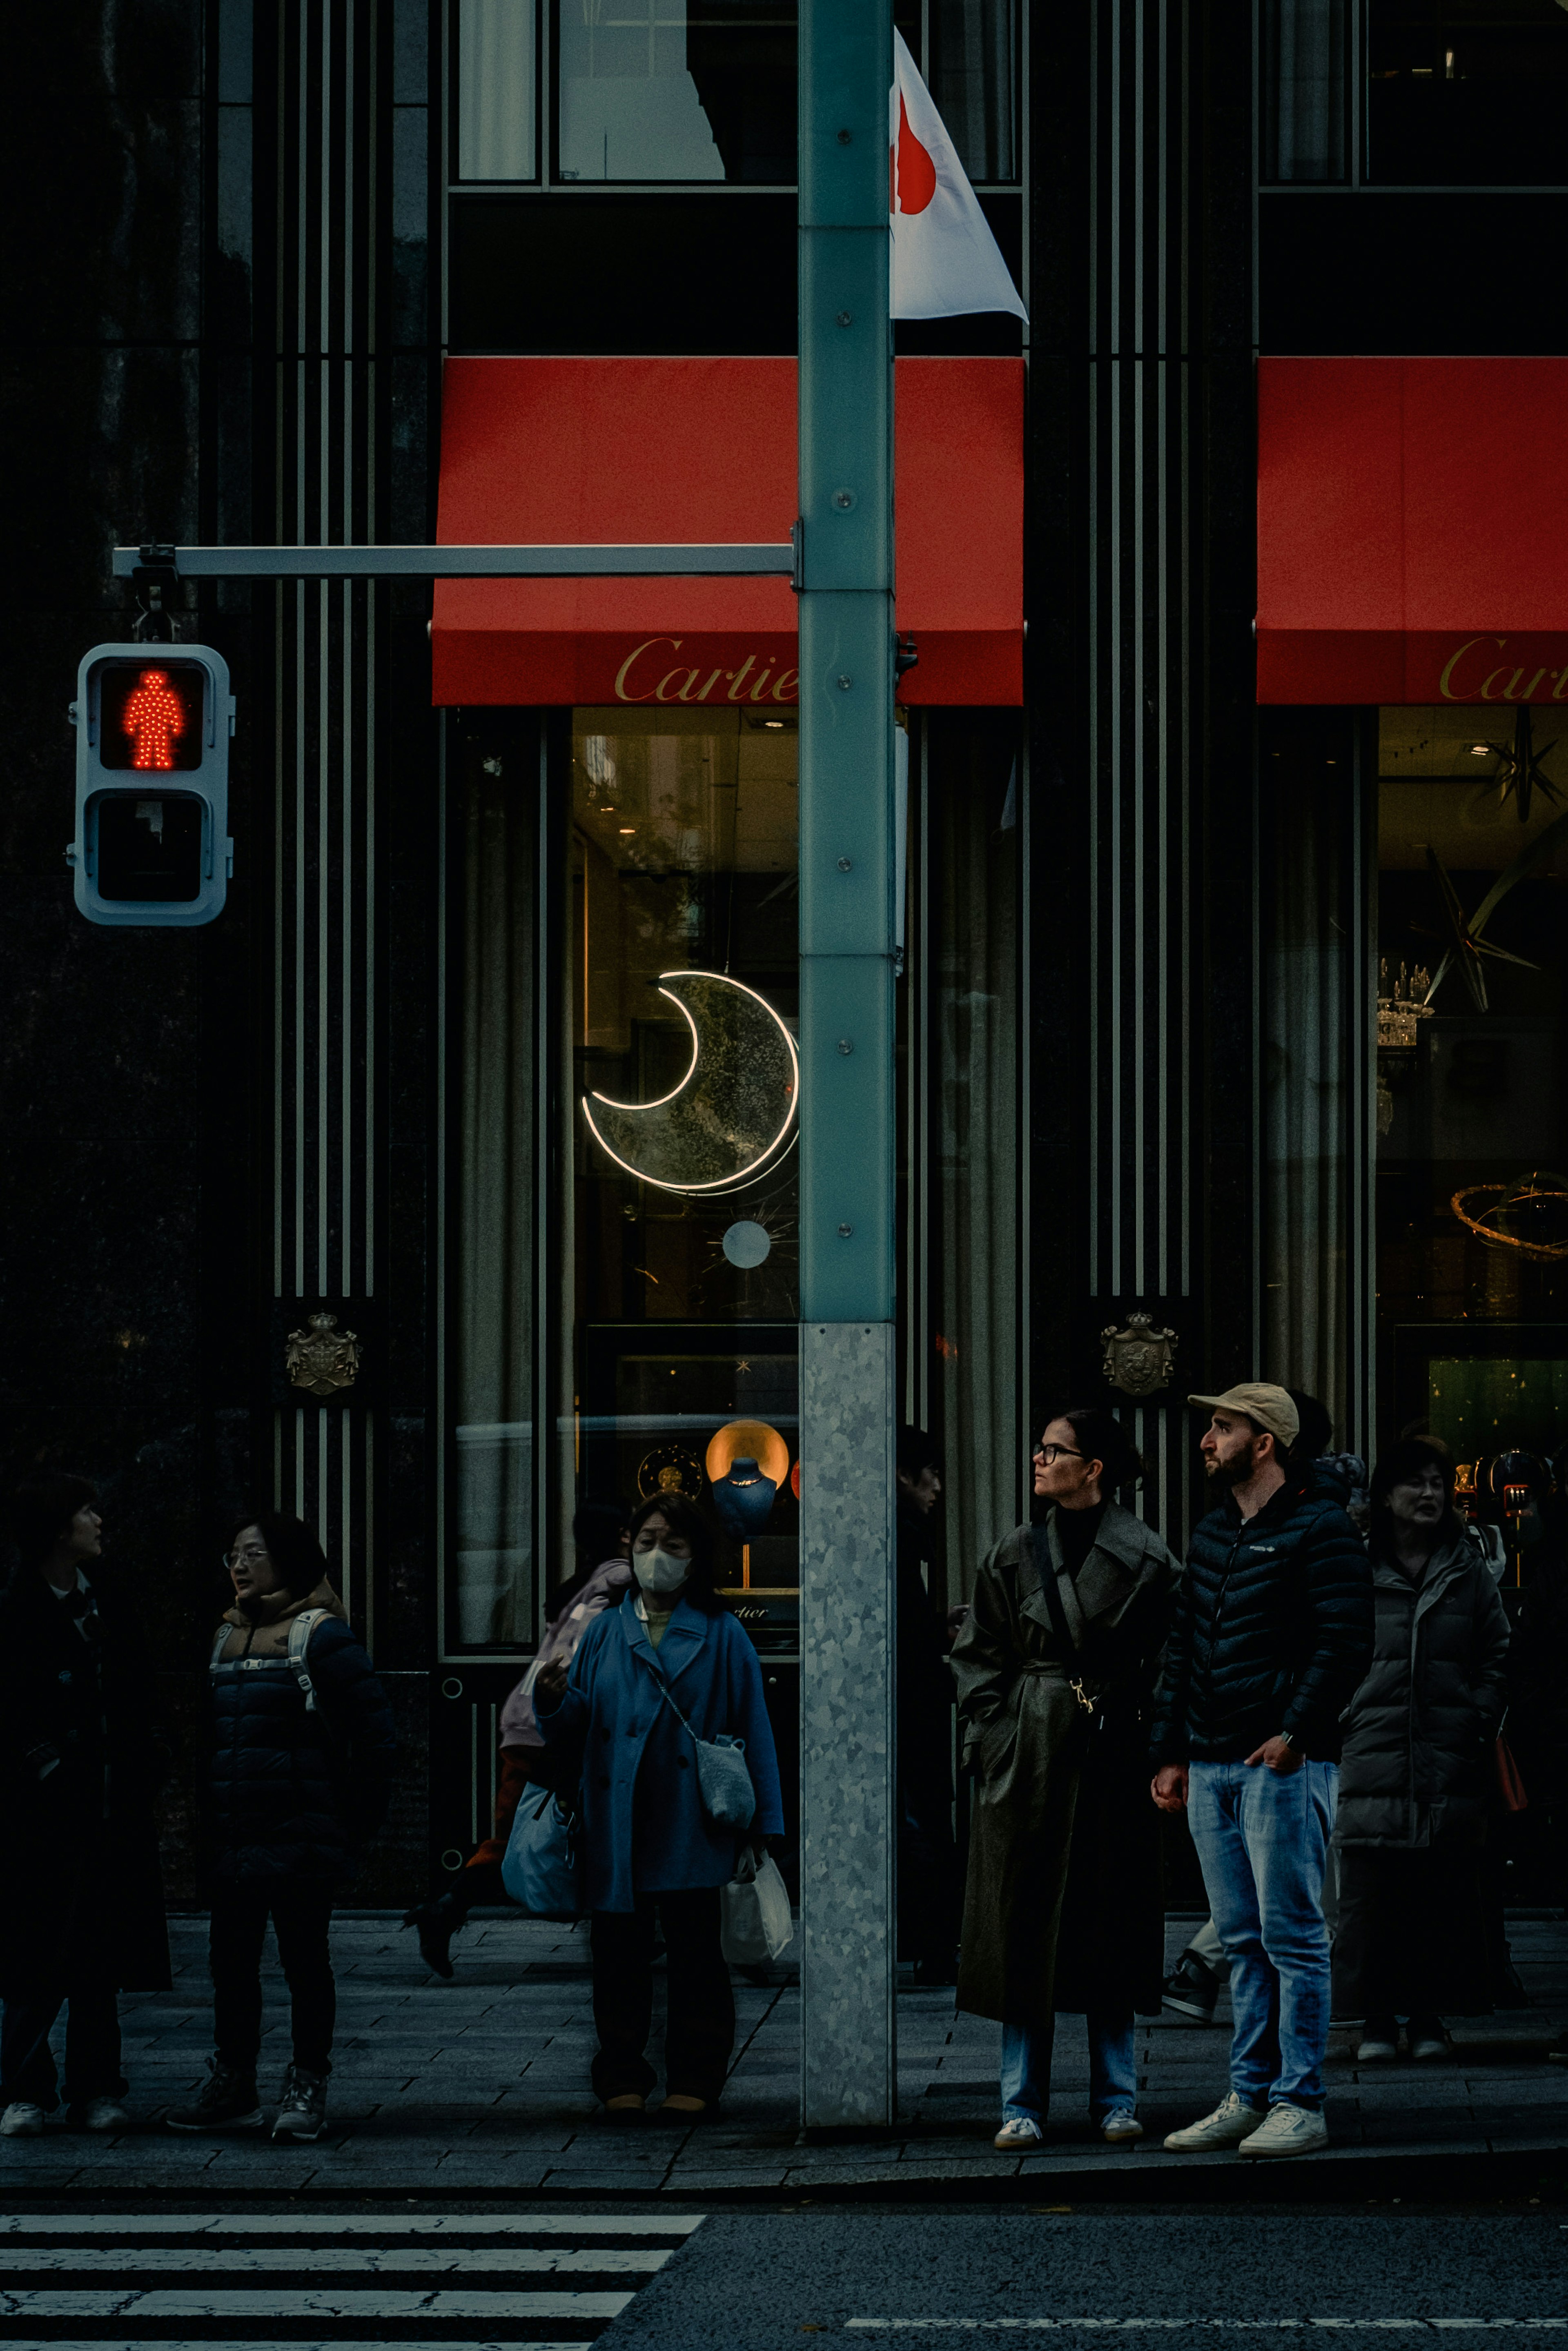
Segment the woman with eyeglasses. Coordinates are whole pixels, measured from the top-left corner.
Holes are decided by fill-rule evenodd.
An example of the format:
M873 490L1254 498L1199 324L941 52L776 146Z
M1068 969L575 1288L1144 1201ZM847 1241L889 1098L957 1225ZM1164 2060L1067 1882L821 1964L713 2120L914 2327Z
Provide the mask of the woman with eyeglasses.
M1043 2145L1055 2017L1061 2011L1086 2014L1092 2117L1109 2144L1138 2139L1134 2013L1161 2009L1164 1930L1158 1817L1147 1799L1149 1717L1178 1568L1165 1542L1113 1496L1141 1474L1141 1462L1112 1413L1078 1407L1050 1419L1032 1458L1037 1521L1003 1537L985 1562L953 1654L967 1762L976 1778L956 2005L1003 2024L999 2151L1029 2155Z
M300 1519L257 1510L237 1530L224 1557L235 1598L218 1626L210 1658L211 1735L208 1787L212 1854L210 1962L214 1991L214 2053L206 2082L193 2105L167 2115L168 2126L183 2133L257 2128L265 2124L256 2083L262 2022L261 1959L269 1917L290 1996L292 2051L272 2136L282 2141L313 2141L323 2128L336 2006L329 1938L332 1905L386 1814L395 1746L392 1713L368 1653L351 1631L317 1537Z

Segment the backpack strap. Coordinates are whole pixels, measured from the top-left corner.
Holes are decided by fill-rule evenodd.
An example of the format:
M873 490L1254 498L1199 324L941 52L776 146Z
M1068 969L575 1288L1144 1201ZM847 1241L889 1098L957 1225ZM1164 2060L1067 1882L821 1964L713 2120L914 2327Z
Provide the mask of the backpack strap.
M314 1686L307 1666L307 1650L310 1637L317 1626L330 1612L325 1608L307 1609L290 1622L287 1655L287 1664L300 1687L306 1694L306 1712L317 1710Z
M222 1661L222 1653L234 1628L225 1621L218 1625L209 1663L209 1671L217 1671Z

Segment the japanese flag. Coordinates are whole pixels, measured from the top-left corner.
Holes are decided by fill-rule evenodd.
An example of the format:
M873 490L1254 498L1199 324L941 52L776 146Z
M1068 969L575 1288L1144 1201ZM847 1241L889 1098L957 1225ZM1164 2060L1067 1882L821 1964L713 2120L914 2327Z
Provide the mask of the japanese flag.
M925 319L989 311L1007 311L1026 319L1027 314L951 141L901 35L894 31L895 80L890 97L890 201L892 215L892 315L896 319Z

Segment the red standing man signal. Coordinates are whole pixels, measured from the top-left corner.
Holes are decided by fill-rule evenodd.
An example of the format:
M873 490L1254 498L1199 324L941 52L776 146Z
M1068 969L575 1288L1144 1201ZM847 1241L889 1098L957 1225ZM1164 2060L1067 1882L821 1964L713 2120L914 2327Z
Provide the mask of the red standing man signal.
M128 696L121 716L122 730L132 740L131 768L142 770L172 770L175 766L174 739L186 729L186 710L179 694L170 684L167 672L154 667L141 672L136 689Z

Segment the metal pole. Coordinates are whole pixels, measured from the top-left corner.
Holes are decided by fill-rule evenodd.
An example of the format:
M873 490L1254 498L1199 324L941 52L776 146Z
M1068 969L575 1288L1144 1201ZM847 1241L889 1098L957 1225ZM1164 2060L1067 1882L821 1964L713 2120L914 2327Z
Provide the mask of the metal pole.
M891 0L801 0L800 12L800 480L803 528L800 598L802 2121L809 2129L894 2123L897 2115L894 2036L894 726L893 343L889 319L888 92L894 76Z
M226 547L208 546L118 547L113 550L112 576L131 579L149 569L191 578L246 579L460 578L501 580L544 577L662 576L793 576L796 551L789 542L750 544L444 546L348 545Z

